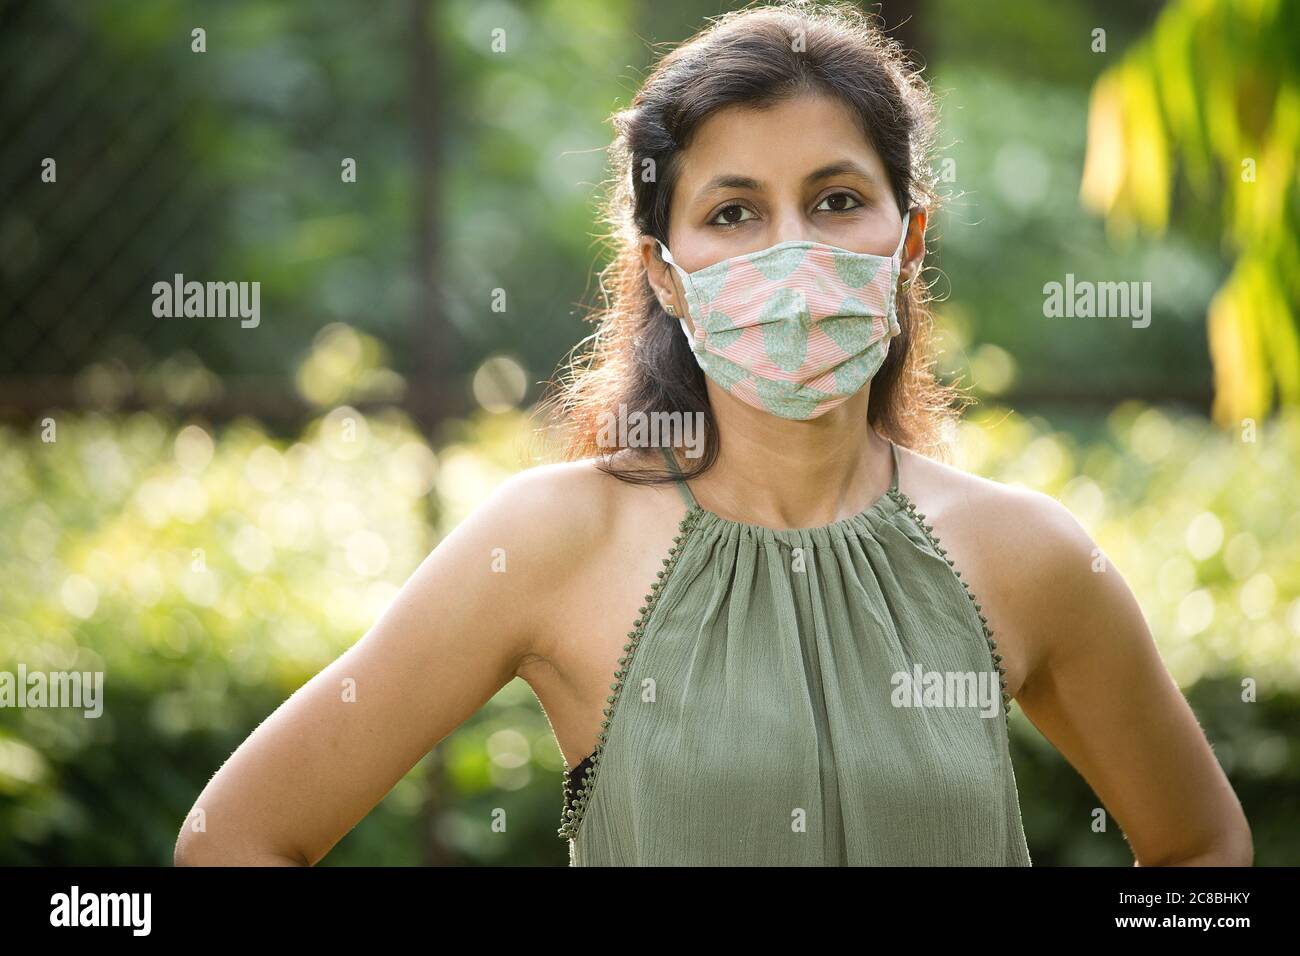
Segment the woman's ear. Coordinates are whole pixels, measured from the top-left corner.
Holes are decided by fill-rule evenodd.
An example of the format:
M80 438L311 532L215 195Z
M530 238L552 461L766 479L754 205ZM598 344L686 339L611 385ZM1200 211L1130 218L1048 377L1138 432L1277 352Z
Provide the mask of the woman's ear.
M900 270L900 280L908 284L918 275L922 267L925 249L924 239L928 215L926 206L913 206L909 212L908 227L905 239Z
M641 255L648 280L661 308L671 316L680 318L684 313L680 304L680 299L671 274L671 267L662 259L657 242L654 237L642 236L639 241Z

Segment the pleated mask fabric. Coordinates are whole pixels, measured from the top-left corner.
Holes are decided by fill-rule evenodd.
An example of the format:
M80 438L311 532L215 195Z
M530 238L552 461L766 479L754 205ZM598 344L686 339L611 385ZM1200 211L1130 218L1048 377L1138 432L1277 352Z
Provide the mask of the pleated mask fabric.
M661 256L678 272L695 330L694 337L682 317L678 320L700 368L723 390L754 407L785 418L803 420L823 415L859 391L876 374L888 353L890 340L902 331L897 316L896 290L911 211L907 212L896 252L888 256L860 253L815 241L791 240L752 253L731 257L691 273L683 269L660 240Z

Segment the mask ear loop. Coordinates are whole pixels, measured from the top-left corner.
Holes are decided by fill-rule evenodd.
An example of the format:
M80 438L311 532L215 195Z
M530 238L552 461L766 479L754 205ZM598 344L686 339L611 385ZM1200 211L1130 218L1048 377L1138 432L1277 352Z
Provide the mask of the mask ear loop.
M898 246L891 258L895 258L899 260L899 267L901 272L902 264L901 256L904 249L909 230L910 218L910 208L905 214L903 221L903 229ZM911 276L906 279L903 286L905 290L909 288L915 276Z
M893 257L899 257L903 250L909 230L910 218L910 208L904 215L902 233L898 245L893 253Z
M682 280L684 290L689 277L683 268L677 263L664 243L660 240L656 239L663 260L677 270ZM685 322L685 315L676 317L678 322L688 343L694 352L697 340ZM687 313L690 309L683 308Z
M670 264L678 273L681 276L684 288L689 274L677 263L664 243L660 240L656 240L660 250L661 258L664 262Z
M680 268L667 247L661 240L656 239L656 242L660 250L661 257L664 261Z

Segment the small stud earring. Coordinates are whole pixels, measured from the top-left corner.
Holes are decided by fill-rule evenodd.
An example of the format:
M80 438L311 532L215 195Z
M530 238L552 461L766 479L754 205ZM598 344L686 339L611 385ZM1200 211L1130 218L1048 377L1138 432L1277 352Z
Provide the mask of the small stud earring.
M668 303L663 303L663 306L666 312L671 316L676 316L676 312L675 308L672 304Z

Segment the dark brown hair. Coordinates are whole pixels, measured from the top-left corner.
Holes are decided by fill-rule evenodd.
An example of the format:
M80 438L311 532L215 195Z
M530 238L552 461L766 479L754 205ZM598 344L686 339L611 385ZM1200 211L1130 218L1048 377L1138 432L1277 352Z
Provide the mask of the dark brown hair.
M572 353L560 381L541 407L561 429L567 458L606 456L601 469L630 482L648 483L668 480L668 472L622 471L609 460L619 447L597 442L601 424L623 404L627 413L704 413L705 448L687 477L701 474L716 461L719 440L701 372L675 319L665 314L650 287L637 242L645 234L667 242L669 201L680 172L680 154L702 122L715 111L730 106L762 107L804 92L828 94L847 104L883 162L900 214L916 204L933 211L939 203L929 159L937 123L932 95L897 43L882 32L875 18L844 2L814 3L809 0L783 0L724 14L659 60L628 108L614 114L615 138L609 150L613 170L604 207L612 258L600 275L604 302L589 319L599 324L596 333ZM959 414L956 391L935 379L928 345L931 321L928 284L918 277L899 299L900 334L891 342L888 356L870 384L868 420L882 435L925 454L943 447L942 427Z

